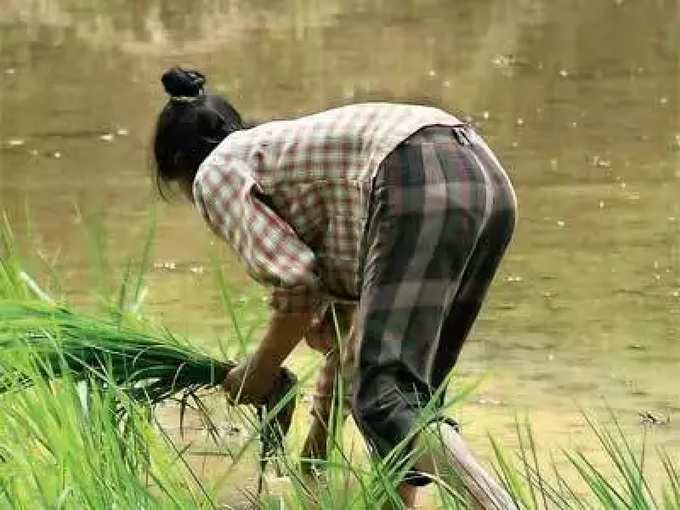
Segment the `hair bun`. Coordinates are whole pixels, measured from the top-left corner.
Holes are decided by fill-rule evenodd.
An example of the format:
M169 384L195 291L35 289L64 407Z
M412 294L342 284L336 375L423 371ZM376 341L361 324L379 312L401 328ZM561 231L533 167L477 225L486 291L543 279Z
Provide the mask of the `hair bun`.
M161 78L165 91L172 97L195 97L203 94L203 87L206 81L205 76L199 72L194 70L188 70L177 67L173 67L164 72Z

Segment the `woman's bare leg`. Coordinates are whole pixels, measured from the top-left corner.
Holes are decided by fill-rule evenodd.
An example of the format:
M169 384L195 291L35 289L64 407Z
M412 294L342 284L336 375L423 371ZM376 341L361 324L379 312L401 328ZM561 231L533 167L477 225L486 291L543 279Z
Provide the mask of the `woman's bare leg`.
M503 487L486 471L475 457L470 449L455 429L447 423L442 422L433 425L420 434L416 442L417 447L424 452L416 463L415 467L418 471L441 478L451 486L457 489L462 488L472 507L487 510L514 510L518 508Z

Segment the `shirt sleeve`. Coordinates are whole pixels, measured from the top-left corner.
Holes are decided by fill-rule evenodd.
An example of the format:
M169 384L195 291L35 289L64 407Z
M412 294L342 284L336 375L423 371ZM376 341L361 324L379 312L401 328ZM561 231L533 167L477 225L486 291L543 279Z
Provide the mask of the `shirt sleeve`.
M320 305L322 292L320 280L315 273L316 257L310 248L301 241L291 226L281 218L259 198L261 190L250 174L245 163L235 160L222 167L206 162L210 166L203 168L194 183L193 190L195 205L213 231L234 249L250 275L260 283L274 287L270 301L272 308L282 312L301 312L314 310Z

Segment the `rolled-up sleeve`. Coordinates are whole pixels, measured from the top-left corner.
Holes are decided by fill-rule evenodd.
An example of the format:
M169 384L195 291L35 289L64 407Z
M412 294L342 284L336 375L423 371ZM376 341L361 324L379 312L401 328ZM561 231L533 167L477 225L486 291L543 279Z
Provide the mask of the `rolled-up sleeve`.
M281 218L259 198L261 191L249 173L244 162L233 160L223 165L217 166L209 162L204 163L195 180L193 191L195 205L213 231L234 249L250 275L260 283L274 287L269 304L276 310L288 313L311 311L319 306L322 294L320 281L316 274L316 258L313 252L297 235L291 226Z

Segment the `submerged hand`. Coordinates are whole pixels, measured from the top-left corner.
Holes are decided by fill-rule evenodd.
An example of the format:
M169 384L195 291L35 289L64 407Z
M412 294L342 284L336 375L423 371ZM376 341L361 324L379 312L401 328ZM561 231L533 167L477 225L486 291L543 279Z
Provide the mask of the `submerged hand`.
M240 404L258 404L263 401L270 392L279 374L278 367L274 370L267 366L257 363L256 356L250 356L234 368L228 373L223 384L225 391L230 399Z
M304 331L308 328L311 318L311 314L306 312L294 313L287 313L275 312L272 316L266 333L255 352L228 373L224 382L224 388L228 396L233 400L243 404L261 404L270 393L276 382L281 371L281 367L286 358L301 339Z

